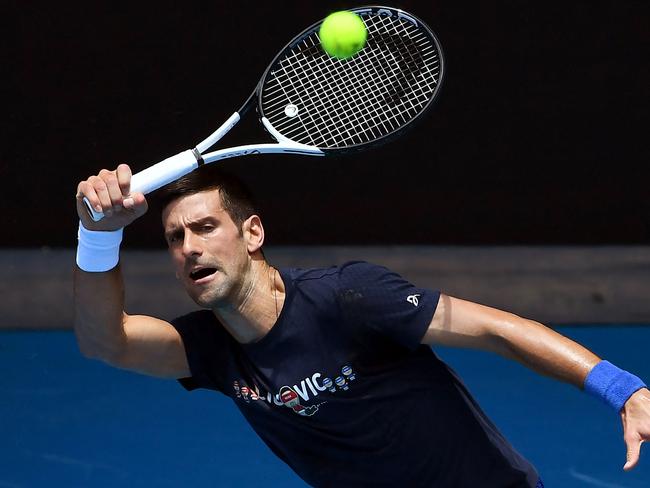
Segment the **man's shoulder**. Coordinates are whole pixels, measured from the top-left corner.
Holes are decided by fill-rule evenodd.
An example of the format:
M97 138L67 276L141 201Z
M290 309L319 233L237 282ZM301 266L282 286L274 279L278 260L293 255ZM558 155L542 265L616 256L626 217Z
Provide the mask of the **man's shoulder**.
M365 261L356 260L354 261L348 261L341 264L327 267L311 268L287 268L283 269L283 273L287 275L295 283L326 279L338 279L342 276L349 273L359 273L370 272L374 270L387 270L382 266Z
M339 300L346 297L352 291L379 286L386 282L384 276L391 275L390 271L383 267L364 261L349 261L338 265L321 268L311 268L303 269L297 268L281 270L289 296L300 295L309 298L310 303L318 302L322 304L329 303L331 299Z

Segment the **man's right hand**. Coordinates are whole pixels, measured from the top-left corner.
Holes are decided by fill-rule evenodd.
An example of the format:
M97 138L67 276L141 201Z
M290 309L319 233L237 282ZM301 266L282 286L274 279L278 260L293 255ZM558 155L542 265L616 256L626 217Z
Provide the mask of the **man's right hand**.
M146 213L148 205L143 193L130 193L130 186L132 174L128 165L120 164L114 171L103 169L96 176L92 176L78 184L76 198L77 213L84 227L89 230L100 231L110 231L119 229L128 225ZM84 202L85 196L95 210L104 214L104 218L97 222L93 221Z

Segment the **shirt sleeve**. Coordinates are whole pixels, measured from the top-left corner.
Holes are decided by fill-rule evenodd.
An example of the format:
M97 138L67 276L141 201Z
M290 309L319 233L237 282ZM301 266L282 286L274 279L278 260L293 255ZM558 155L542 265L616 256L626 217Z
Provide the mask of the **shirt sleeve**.
M437 308L440 292L416 287L397 274L384 267L362 262L351 262L340 267L340 279L339 302L344 315L353 327L366 327L413 351L419 346Z
M226 332L211 311L201 310L173 319L171 323L181 335L191 373L191 377L178 379L179 383L188 390L203 388L224 392L224 380L230 352L229 345L229 339Z

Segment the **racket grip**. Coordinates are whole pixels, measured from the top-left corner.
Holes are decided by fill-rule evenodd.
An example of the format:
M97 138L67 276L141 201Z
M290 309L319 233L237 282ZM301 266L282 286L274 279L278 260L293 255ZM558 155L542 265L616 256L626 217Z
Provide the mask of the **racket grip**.
M198 167L198 160L194 150L186 150L162 161L132 176L131 181L130 192L147 194L189 173ZM89 214L93 221L97 222L103 218L104 214L93 209L88 200L84 197L84 202Z

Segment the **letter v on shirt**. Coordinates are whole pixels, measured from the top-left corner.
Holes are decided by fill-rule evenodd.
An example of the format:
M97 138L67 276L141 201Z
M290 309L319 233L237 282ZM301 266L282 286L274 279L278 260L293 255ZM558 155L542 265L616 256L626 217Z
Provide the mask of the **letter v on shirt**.
M301 399L306 402L311 399L309 392L310 390L313 396L313 397L318 396L319 392L327 389L319 382L319 378L322 376L320 372L316 372L311 377L307 377L301 380L300 383L292 386L293 390L297 392ZM266 399L270 404L272 400L277 405L282 407L283 403L280 399L279 393L274 394L271 400L271 393L267 393ZM254 387L257 391L257 386ZM260 398L264 398L261 395Z

